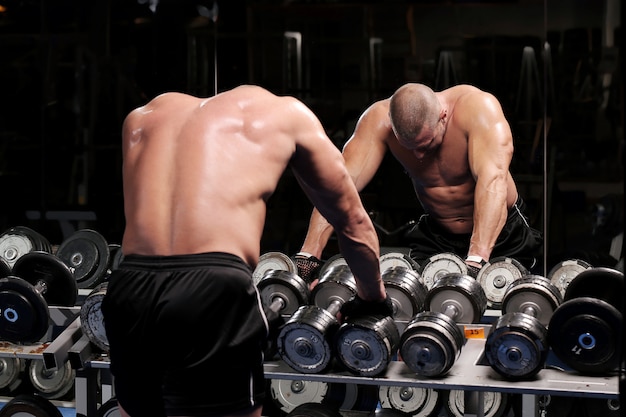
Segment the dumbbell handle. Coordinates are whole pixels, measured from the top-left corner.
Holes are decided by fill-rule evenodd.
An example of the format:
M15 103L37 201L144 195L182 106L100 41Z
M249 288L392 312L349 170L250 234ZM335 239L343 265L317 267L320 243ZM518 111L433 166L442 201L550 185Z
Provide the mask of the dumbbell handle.
M525 314L536 318L538 314L537 315L537 310L532 306L527 306L523 308L521 312Z
M274 297L269 307L269 309L277 313L283 309L285 308L286 304L285 300L281 297Z
M457 321L455 320L458 316L459 312L457 307L452 304L446 304L444 310L441 312L445 315L449 317L454 321Z
M48 288L48 284L44 281L43 280L39 280L35 283L34 288L39 294L45 294Z
M336 299L335 299L331 301L331 303L327 306L326 310L333 316L336 316L340 309L343 304L343 301Z

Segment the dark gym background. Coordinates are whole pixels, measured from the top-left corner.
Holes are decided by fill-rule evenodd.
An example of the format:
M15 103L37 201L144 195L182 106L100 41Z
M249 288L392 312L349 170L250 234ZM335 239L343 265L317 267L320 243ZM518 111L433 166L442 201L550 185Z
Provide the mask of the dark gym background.
M123 118L132 109L164 91L175 90L206 96L246 83L259 84L278 94L296 95L309 105L318 115L339 148L349 136L360 112L376 99L387 97L402 83L416 80L439 90L457 83L470 83L494 93L501 100L514 132L516 148L512 171L529 206L533 226L546 231L548 264L574 254L596 265L616 263L609 253L612 239L623 230L623 156L624 96L621 54L621 11L617 0L400 1L303 1L54 0L0 0L0 188L2 195L0 230L22 224L33 228L58 245L66 233L54 216L70 216L73 228L90 227L100 231L112 244L120 241L124 223L122 205L120 135ZM402 233L389 234L421 214L408 180L395 161L388 160L362 196L380 230L382 245L402 246ZM296 253L304 236L311 207L287 171L269 205L262 249Z

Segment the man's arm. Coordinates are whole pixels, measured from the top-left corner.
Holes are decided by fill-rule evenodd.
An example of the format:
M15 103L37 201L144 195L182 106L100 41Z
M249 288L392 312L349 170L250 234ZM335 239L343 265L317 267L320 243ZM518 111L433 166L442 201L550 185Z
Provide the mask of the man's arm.
M296 150L291 162L292 169L301 186L313 204L335 229L341 252L357 281L357 295L365 301L380 301L386 298L386 291L380 275L379 260L379 245L378 238L372 222L362 204L357 190L349 175L340 152L326 135L321 125L314 115L303 108L301 116L291 119L295 126Z
M476 181L474 200L473 230L468 251L468 256L477 256L488 261L496 241L507 219L507 181L509 174L509 168L513 153L513 142L510 127L496 98L489 94L482 93L471 97L463 108L472 109L463 114L463 121L469 126L468 133L468 156L471 171ZM480 267L477 262L472 263Z
M386 140L393 133L389 119L389 99L374 103L360 117L353 134L343 148L343 158L350 176L359 192L371 181L381 164L387 149ZM306 236L301 248L302 252L321 258L324 249L333 233L333 228L317 209L313 209Z

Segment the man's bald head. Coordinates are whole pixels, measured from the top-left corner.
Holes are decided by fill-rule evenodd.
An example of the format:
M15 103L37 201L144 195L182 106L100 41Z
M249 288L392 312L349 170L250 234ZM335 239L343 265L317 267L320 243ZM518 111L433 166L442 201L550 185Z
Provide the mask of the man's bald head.
M439 119L440 109L440 104L433 90L423 84L409 83L397 89L390 99L390 118L395 133L400 141L412 141L418 136L424 127L434 128Z

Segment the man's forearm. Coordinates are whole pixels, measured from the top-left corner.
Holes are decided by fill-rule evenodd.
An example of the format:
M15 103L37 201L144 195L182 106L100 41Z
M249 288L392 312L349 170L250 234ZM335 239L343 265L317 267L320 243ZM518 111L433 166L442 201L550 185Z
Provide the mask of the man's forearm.
M314 209L311 216L306 236L300 251L305 252L321 259L322 253L334 231L333 227L330 224L319 212L317 209Z
M473 232L471 237L468 255L473 256L479 256L486 261L488 261L496 241L506 221L508 212L506 202L506 183L499 184L494 181L491 183L491 187L486 187L477 182L475 193L474 222Z

